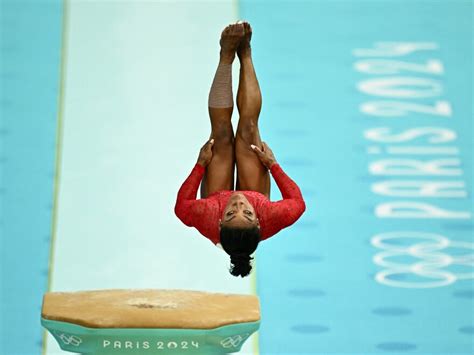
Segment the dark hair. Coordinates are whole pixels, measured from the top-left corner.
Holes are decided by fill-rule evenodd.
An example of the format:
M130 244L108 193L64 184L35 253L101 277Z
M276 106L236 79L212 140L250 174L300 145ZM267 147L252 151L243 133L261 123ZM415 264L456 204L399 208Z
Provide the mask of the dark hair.
M229 270L231 274L237 277L239 276L244 277L249 275L252 268L250 262L253 258L249 256L256 250L261 237L259 228L255 226L248 228L234 228L221 226L220 235L220 242L225 252L230 255L232 267Z

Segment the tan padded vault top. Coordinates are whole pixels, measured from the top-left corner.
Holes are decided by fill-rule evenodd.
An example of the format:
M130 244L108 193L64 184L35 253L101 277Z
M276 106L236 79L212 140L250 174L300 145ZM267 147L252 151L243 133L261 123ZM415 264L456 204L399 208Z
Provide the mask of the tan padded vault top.
M45 294L43 300L42 317L46 319L67 322L91 328L169 328L192 329L210 329L230 324L260 321L260 313L258 297L251 295L230 294L183 290L165 290L145 289L141 290L125 289L116 289L112 290L103 290L68 292L50 292Z

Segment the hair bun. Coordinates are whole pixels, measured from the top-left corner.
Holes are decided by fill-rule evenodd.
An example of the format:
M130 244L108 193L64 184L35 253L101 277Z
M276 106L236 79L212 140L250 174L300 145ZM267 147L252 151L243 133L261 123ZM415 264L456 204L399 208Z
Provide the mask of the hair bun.
M231 257L231 263L235 265L237 264L248 263L249 263L251 259L253 259L250 255L241 253L236 253L238 254L232 254Z

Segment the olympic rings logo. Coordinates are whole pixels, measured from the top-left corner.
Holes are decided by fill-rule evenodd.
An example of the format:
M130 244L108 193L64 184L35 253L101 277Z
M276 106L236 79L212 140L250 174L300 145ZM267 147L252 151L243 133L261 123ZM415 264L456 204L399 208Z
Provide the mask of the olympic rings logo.
M248 333L244 335L242 335L230 336L224 339L220 342L223 348L229 348L234 347L234 348L239 346L242 342L246 340L246 339L250 334Z
M459 280L463 280L474 279L474 271L459 273L441 269L453 265L458 265L471 268L474 267L474 243L467 242L453 241L441 235L436 234L404 231L379 234L372 237L371 244L376 247L384 250L373 257L374 263L387 269L377 273L374 279L379 283L394 287L411 288L430 288L447 286ZM398 257L406 257L408 256L422 260L411 264L407 264L386 259ZM448 248L458 248L468 250L468 253L451 255L440 251ZM430 280L427 281L404 281L403 276L409 274L413 275ZM420 240L420 242L406 246L406 240Z
M63 344L68 345L78 346L82 343L82 339L78 337L73 335L69 335L64 333L55 332L54 334L61 340Z

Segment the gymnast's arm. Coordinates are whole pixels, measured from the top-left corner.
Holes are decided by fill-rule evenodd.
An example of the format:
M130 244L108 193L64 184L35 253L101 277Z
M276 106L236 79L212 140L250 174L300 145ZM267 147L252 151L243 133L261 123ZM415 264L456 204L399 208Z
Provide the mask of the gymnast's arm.
M306 207L301 191L296 183L287 175L276 161L272 151L265 142L262 142L262 149L253 145L252 148L258 156L263 164L269 169L282 195L283 199L275 202L270 202L269 207L265 214L266 224L265 234L261 237L265 239L297 221L305 211Z
M283 199L279 201L273 202L271 204L277 218L281 219L283 228L292 224L302 215L306 208L305 202L300 189L296 183L285 173L279 164L275 162L271 167L270 171L282 195Z
M178 192L175 208L175 214L186 226L194 226L196 221L204 212L205 200L196 200L197 191L204 175L206 167L212 159L212 147L215 139L211 139L210 141L206 142L200 151L198 159L193 169L188 177L184 182Z
M266 166L270 171L282 195L284 204L290 204L294 206L298 206L298 211L300 211L300 215L305 211L305 204L300 190L296 183L286 174L276 160L272 151L266 143L262 142L262 149L252 144L251 147L257 155L264 166Z
M271 167L270 171L282 195L283 199L282 201L293 200L299 204L301 204L304 209L305 203L300 189L296 183L285 173L279 164L275 162Z
M193 212L193 205L195 205L199 202L196 199L197 192L200 183L204 175L205 167L198 163L196 163L191 172L180 188L178 192L177 197L175 208L175 214L185 225L189 226L193 226L194 215Z

